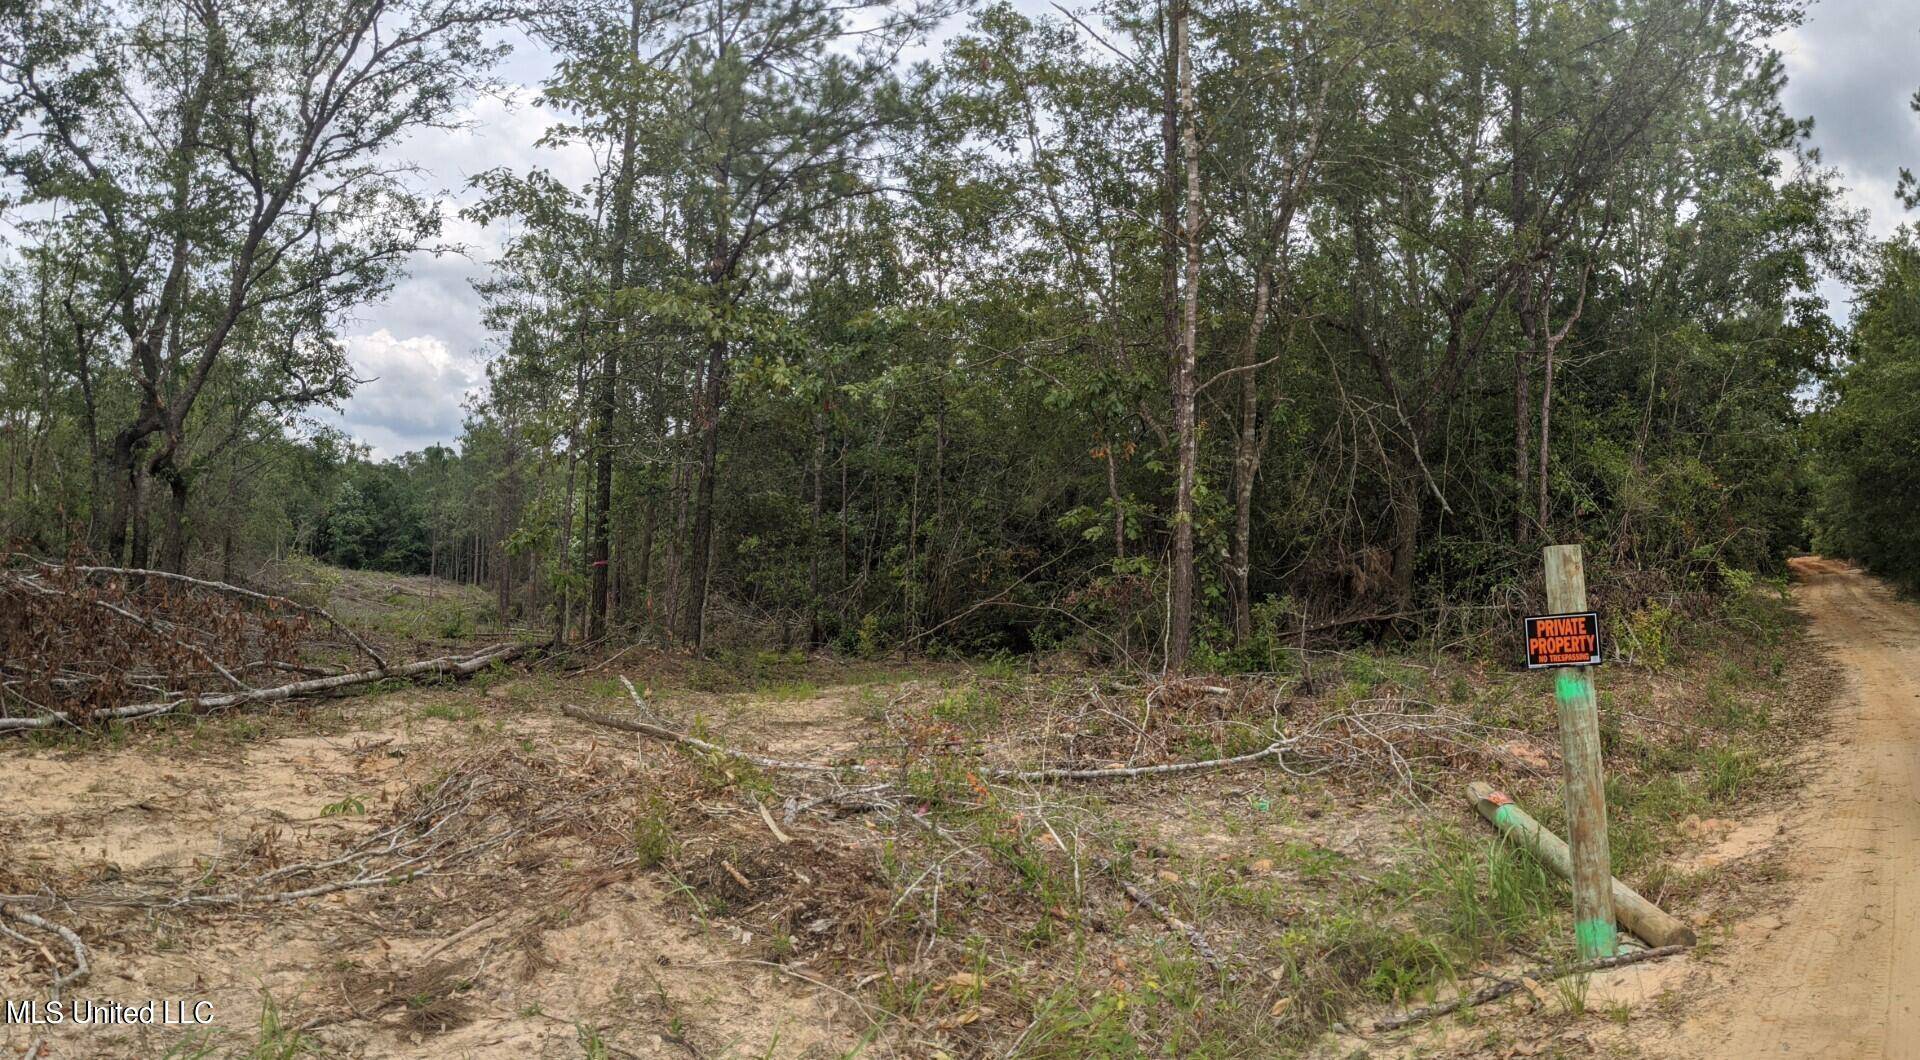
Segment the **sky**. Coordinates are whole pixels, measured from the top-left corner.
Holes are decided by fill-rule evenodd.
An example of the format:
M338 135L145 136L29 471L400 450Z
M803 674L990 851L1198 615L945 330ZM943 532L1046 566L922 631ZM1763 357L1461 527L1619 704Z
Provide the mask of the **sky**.
M473 199L465 184L474 175L499 165L522 171L541 166L576 188L592 177L594 161L584 150L555 151L534 146L554 116L533 103L551 60L538 46L521 39L499 73L510 85L503 95L476 100L468 109L466 127L420 134L400 149L406 160L422 166L422 186L440 197L447 220L444 242L464 246L464 253L416 254L407 274L382 301L362 308L340 328L360 384L341 412L321 416L371 447L380 459L458 438L469 399L484 391L491 338L481 319L481 301L471 283L484 276L507 231L462 222L457 211ZM1783 100L1790 114L1814 117L1813 143L1825 164L1839 170L1851 206L1868 212L1870 233L1881 239L1912 218L1893 194L1901 165L1920 170L1920 118L1907 105L1920 83L1920 3L1915 0L1815 0L1804 23L1775 38L1789 77ZM1822 290L1838 316L1848 315L1846 288L1831 283ZM1046 10L1041 0L1021 0L1022 9Z

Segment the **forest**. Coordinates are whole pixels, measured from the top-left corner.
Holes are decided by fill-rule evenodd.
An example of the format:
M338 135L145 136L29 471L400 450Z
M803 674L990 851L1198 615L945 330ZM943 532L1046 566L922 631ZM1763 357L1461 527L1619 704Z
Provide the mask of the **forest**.
M1913 240L1874 246L1779 95L1785 75L1766 41L1800 14L1785 2L1183 4L1024 12L1011 5L721 0L701 4L354 0L240 14L206 3L16 4L7 11L0 116L9 236L0 281L0 536L42 556L78 551L137 568L220 570L297 551L353 568L440 574L490 587L503 613L571 640L624 636L700 650L711 639L984 654L1065 646L1175 668L1253 663L1261 645L1340 625L1369 638L1524 597L1539 542L1582 541L1624 598L1711 586L1725 569L1771 570L1816 538L1897 568L1912 539ZM448 220L408 176L408 136L453 122L489 81L512 28L556 57L538 104L559 116L545 143L589 146L598 172L570 187L536 161L479 172L467 218L510 232L482 290L493 344L487 382L456 445L380 460L312 418L354 391L339 320L384 292ZM1863 292L1852 321L1815 290L1826 279Z

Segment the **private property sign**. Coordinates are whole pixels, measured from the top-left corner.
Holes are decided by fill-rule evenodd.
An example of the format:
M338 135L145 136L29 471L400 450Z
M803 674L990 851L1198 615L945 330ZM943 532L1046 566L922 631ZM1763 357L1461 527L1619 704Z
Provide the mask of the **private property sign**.
M1526 617L1524 621L1528 669L1599 664L1601 660L1599 641L1599 626L1597 612L1588 612Z

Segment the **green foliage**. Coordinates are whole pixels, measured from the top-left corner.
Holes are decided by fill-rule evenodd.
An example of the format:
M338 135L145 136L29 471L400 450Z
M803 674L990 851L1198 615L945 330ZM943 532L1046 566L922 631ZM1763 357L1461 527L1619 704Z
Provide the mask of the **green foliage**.
M651 868L668 860L677 847L671 815L672 806L660 796L649 795L634 823L634 846L637 866L642 869Z
M1920 358L1920 244L1913 229L1904 228L1878 251L1869 281L1858 302L1848 359L1829 387L1814 422L1820 473L1816 547L1830 554L1858 559L1910 588L1920 589L1920 522L1913 517L1920 500L1920 454L1914 440L1920 437Z
M1301 634L1379 640L1430 628L1473 639L1500 615L1537 606L1537 543L1581 539L1649 663L1672 651L1663 599L1729 584L1728 571L1777 572L1814 523L1823 544L1897 573L1919 552L1900 516L1914 498L1911 238L1886 247L1851 337L1824 313L1816 287L1850 271L1861 228L1779 101L1781 79L1764 43L1797 15L1785 0L1756 0L1738 18L1698 20L1674 4L1359 3L1203 10L1192 26L1199 152L1198 424L1178 438L1168 384L1178 213L1164 218L1164 28L1142 8L1099 12L1100 49L1068 18L997 3L973 9L919 67L895 61L946 9L894 0L861 17L822 0L741 7L724 32L683 8L573 5L553 21L544 149L583 150L606 163L575 186L544 160L474 176L464 220L498 232L503 249L480 288L497 351L458 443L375 461L356 442L299 422L299 410L343 399L353 384L329 321L381 294L439 217L364 153L445 118L499 51L483 27L499 10L407 1L378 9L431 32L398 99L357 84L336 120L366 121L370 140L300 176L268 233L278 263L245 277L261 301L228 321L218 300L250 229L249 145L282 177L309 50L333 47L277 15L230 25L233 51L199 100L191 60L222 38L194 18L162 35L146 2L116 22L91 6L6 24L51 87L6 97L0 163L36 213L0 283L0 537L46 552L119 545L112 527L167 520L175 486L186 509L159 538L200 560L305 553L345 567L453 578L492 589L501 619L577 634L598 573L611 590L614 634L720 649L833 645L845 653L1041 654L1150 665L1169 634L1174 470L1194 447L1194 669L1289 671ZM176 325L178 349L221 351L188 402L192 356L148 394L120 289ZM114 253L184 232L193 298L163 299L165 253ZM97 180L62 138L27 135L56 114L82 123L112 162ZM470 634L472 612L447 611L395 632L452 638ZM128 110L149 88L168 119L149 131ZM132 423L144 480L110 445ZM138 479L150 487L143 509L121 512L116 491ZM254 124L235 109L256 96L279 101ZM165 174L185 176L191 208L173 206ZM177 126L203 105L204 144Z
M1680 618L1666 601L1652 600L1627 614L1621 622L1617 637L1622 649L1632 662L1655 669L1663 669L1672 663L1678 646L1676 640Z

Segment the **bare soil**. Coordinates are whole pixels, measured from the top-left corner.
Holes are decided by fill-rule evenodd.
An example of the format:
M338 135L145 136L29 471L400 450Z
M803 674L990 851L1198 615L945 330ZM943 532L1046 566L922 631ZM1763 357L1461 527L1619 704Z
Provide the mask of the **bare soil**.
M1836 655L1847 673L1847 687L1835 705L1832 735L1820 745L1817 768L1774 841L1787 900L1733 925L1724 942L1694 957L1697 974L1684 1018L1641 1039L1649 1054L1690 1058L1767 1056L1868 1058L1920 1056L1920 610L1868 575L1837 561L1810 557L1794 560L1798 600L1812 618L1812 630Z
M719 938L645 875L599 876L593 848L563 836L525 844L515 856L518 878L498 905L464 892L459 876L367 891L340 892L299 903L203 913L162 910L85 917L96 971L75 996L108 999L183 998L212 1000L217 1025L194 1035L180 1028L67 1029L51 1032L51 1057L126 1057L246 1055L266 1035L258 1025L269 1003L310 1055L353 1057L580 1057L594 1032L617 1037L610 1054L674 1057L725 1055L836 1056L858 1041L841 998L771 970L726 959L752 954ZM225 740L217 727L160 755L151 745L7 753L8 811L0 822L0 892L8 877L67 880L67 891L120 880L172 883L231 864L315 860L384 822L382 812L476 749L504 740L593 769L597 737L539 714L514 718L497 729L422 715L423 707L467 702L470 693L396 693L320 721L337 735ZM41 996L45 970L30 960L0 962L0 997ZM26 1049L27 1027L0 1028L0 1056Z

